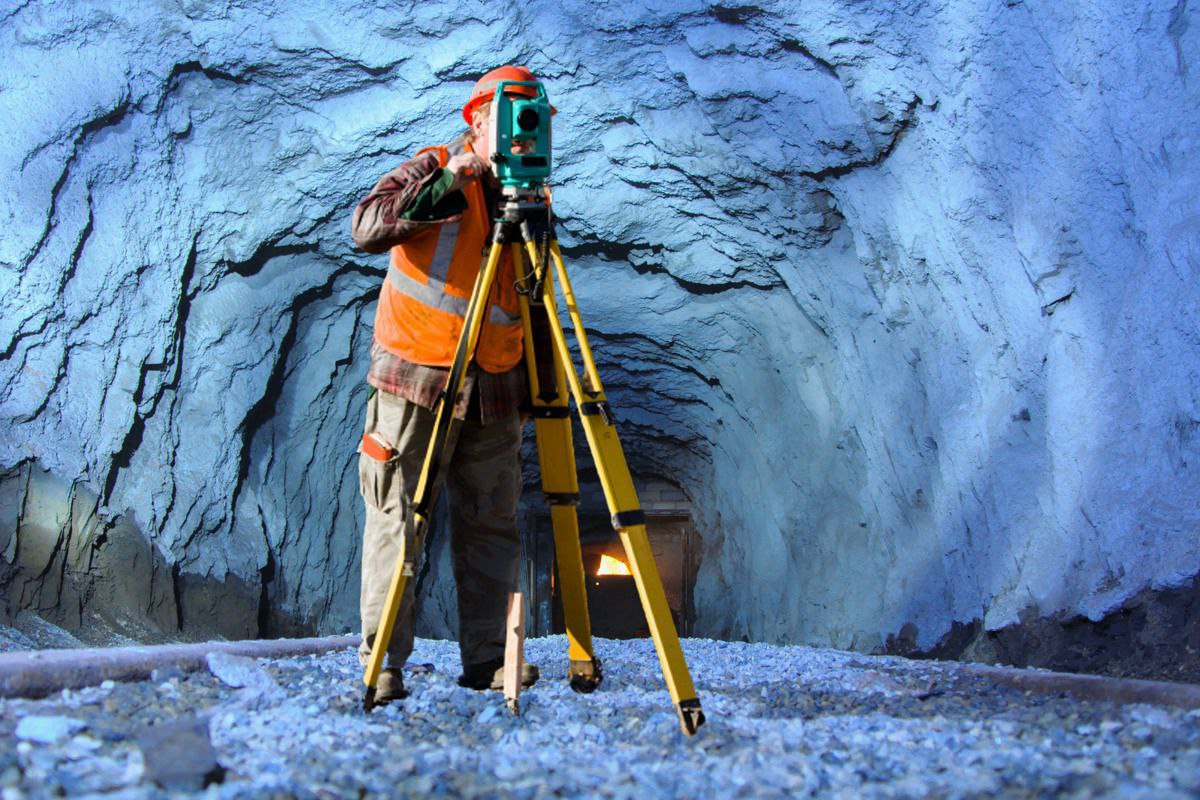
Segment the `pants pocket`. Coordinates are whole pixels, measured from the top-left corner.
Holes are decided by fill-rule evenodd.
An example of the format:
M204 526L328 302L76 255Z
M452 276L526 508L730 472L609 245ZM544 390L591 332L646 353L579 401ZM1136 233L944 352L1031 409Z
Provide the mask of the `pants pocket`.
M366 504L385 514L393 514L399 510L399 457L393 457L385 461L378 460L364 453L360 453L359 469L360 491Z

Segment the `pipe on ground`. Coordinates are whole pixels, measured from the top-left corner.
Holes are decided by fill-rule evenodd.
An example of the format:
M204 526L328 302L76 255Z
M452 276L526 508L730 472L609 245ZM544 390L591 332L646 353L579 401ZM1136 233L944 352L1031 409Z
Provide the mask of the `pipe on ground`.
M107 648L43 650L0 653L0 697L42 697L66 688L79 688L98 684L105 680L126 681L147 679L156 668L173 666L189 672L205 667L208 654L218 652L254 658L277 658L324 653L358 646L359 637L355 635L316 638L236 641Z

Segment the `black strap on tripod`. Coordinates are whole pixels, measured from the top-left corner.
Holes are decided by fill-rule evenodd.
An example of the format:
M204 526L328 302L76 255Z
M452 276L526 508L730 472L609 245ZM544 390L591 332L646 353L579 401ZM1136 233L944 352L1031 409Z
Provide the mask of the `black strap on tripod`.
M515 284L515 292L528 298L529 318L536 358L535 362L539 388L538 400L543 403L553 402L558 396L557 378L554 368L553 343L546 308L543 301L543 285L550 267L550 242L554 234L552 209L547 205L530 205L524 206L521 219L505 231L505 243L522 243L533 242L538 251L537 273L533 272L536 265L531 265L531 271Z

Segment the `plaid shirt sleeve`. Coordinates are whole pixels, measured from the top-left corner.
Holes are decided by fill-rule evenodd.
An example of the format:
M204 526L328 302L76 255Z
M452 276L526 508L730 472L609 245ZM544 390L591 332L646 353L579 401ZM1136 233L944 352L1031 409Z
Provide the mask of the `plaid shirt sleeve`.
M437 152L423 152L382 177L367 196L355 208L352 219L352 235L356 244L367 252L375 254L383 253L432 225L437 225L460 216L466 208L466 201L460 192L446 192L453 177L440 167Z

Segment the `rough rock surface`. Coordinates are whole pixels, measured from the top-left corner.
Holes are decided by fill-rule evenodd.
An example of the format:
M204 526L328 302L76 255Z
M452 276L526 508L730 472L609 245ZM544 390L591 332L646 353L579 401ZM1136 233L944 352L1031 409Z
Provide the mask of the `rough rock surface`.
M1181 585L1200 572L1200 324L1200 170L1196 138L1200 7L1185 0L1128 3L976 2L669 3L577 2L354 4L54 3L32 0L0 13L0 176L0 551L7 574L68 575L73 530L94 504L94 558L141 531L139 574L149 576L140 620L164 629L222 623L265 629L275 614L328 632L355 628L360 509L354 457L374 300L385 260L355 251L347 235L350 209L377 177L416 149L457 133L460 105L476 77L499 61L526 63L542 76L557 107L555 193L560 235L636 473L674 479L691 499L704 550L696 597L700 633L873 649L904 628L915 648L931 648L959 622L990 630L1056 615L1096 620L1141 591ZM32 585L8 609L87 606L70 580ZM37 486L52 484L83 505L38 504Z

